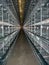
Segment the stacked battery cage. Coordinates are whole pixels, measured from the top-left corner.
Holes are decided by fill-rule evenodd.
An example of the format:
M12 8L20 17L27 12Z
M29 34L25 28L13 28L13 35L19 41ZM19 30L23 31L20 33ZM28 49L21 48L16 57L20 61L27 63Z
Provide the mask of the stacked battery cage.
M0 65L6 65L6 63L7 59L10 54L11 50L9 50L13 48L10 46L14 45L14 42L12 41L15 41L15 37L16 38L18 33L20 29L19 21L17 20L17 15L13 5L12 0L0 0ZM16 16L14 15L15 13L16 15Z
M46 65L46 63L49 64L49 0L38 0L38 2L36 3L35 2L32 2L30 3L30 6L28 10L30 10L29 13L28 12L25 21L23 29L24 28L24 31L25 31L26 35L28 36L32 43L34 45L39 53L42 57L45 60L42 62L41 58L38 56L38 53L37 56L38 56L38 60L40 62L41 65ZM35 55L37 54L34 51ZM32 5L34 3L34 6ZM34 1L37 1L37 0ZM46 62L46 63L43 62ZM33 9L31 10L31 9ZM28 16L28 15L30 15ZM26 21L28 21L26 22ZM32 0L33 1L33 0ZM33 7L34 7L34 8ZM29 14L30 13L30 14ZM40 59L39 59L40 58Z

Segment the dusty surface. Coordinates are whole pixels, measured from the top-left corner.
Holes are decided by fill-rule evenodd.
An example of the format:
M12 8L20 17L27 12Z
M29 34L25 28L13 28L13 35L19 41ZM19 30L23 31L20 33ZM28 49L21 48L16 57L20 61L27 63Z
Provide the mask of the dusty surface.
M22 31L20 34L20 36L15 45L10 57L7 63L7 65L39 65L36 58L35 58L34 54L31 49L30 46L25 38L24 34L23 33Z

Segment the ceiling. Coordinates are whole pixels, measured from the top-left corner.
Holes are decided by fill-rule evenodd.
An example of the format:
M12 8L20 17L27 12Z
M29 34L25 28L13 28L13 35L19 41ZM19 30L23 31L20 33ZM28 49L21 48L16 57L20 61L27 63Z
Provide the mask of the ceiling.
M26 0L18 0L19 11L20 15L21 23L23 23L24 12L25 4Z
M18 18L20 22L20 24L23 24L25 19L28 12L30 13L34 7L37 4L38 0L12 0L16 11L18 16ZM29 8L30 8L30 9ZM28 10L29 9L29 10Z
M12 0L15 8L18 16L19 18L20 24L23 24L25 17L26 14L28 9L29 4L31 0Z

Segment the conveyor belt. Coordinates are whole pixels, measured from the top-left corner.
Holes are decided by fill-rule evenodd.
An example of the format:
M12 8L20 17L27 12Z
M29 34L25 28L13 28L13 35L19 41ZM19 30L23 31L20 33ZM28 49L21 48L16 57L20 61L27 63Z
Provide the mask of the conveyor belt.
M39 65L37 59L31 49L29 44L28 43L28 42L25 37L24 33L21 31L20 35L15 45L10 57L8 60L7 65Z

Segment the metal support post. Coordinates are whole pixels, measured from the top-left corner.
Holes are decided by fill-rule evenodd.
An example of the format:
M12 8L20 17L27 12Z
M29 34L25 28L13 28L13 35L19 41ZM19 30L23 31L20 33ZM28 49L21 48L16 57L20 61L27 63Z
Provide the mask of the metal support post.
M42 36L42 24L40 27L40 36ZM42 21L42 6L41 8L41 23Z

